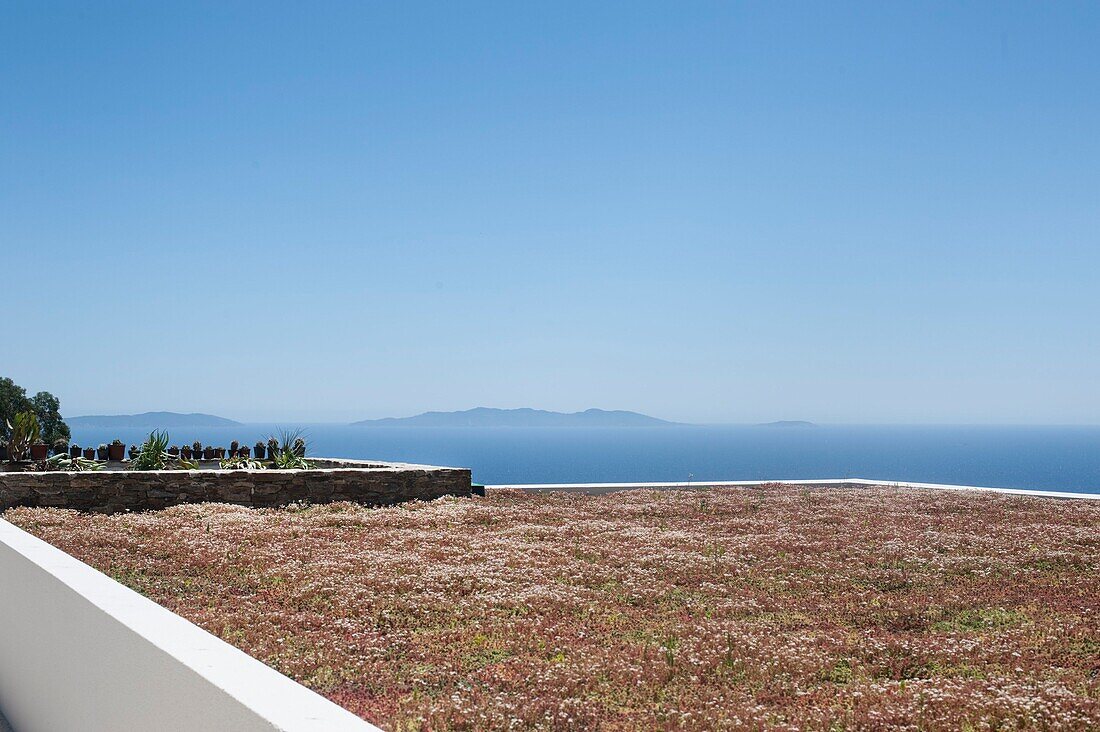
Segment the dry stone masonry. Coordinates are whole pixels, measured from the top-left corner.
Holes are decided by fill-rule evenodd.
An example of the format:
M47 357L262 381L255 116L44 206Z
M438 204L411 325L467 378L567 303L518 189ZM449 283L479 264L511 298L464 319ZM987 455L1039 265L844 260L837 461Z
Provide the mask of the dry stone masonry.
M89 472L0 472L0 511L15 506L53 507L105 513L161 509L182 503L219 502L255 507L273 507L297 502L324 503L347 501L368 505L388 505L413 500L430 500L444 496L471 496L471 472L467 469L404 464L325 459L313 459L314 468L307 470L253 470L138 471L112 470Z

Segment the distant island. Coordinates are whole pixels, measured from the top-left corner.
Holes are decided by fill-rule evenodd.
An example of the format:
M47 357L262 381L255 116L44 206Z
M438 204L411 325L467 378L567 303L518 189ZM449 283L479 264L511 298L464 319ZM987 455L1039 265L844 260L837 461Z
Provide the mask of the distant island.
M479 407L469 410L449 412L428 412L406 418L386 418L353 422L352 426L377 427L591 427L630 427L667 426L675 423L631 411L590 409L582 412L565 413L527 408L505 409Z
M154 429L231 426L242 423L221 417L200 413L188 414L160 411L129 415L93 415L68 417L64 420L72 427L101 429L108 428L129 428Z
M814 422L795 420L781 420L772 422L758 424L755 426L764 427L795 428L815 427L817 426Z

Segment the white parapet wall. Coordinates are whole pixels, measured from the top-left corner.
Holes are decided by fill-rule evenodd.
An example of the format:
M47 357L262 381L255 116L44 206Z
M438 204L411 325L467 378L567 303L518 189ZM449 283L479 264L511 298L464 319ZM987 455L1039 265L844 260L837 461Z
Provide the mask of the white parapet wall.
M600 495L621 491L638 490L702 489L723 487L734 488L755 488L767 485L779 484L815 487L889 487L954 491L967 491L990 492L1012 495L1070 499L1100 500L1100 493L1022 489L876 480L856 478L838 479L809 479L749 481L638 482L630 483L517 484L486 485L490 489L518 489L530 492L564 492Z
M0 709L15 732L168 732L225 731L379 732L376 727L85 564L7 522L0 519Z

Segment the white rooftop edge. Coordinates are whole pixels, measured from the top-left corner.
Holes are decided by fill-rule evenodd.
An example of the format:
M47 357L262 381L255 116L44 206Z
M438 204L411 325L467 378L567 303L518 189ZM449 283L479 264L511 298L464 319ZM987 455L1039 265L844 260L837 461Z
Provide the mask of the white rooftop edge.
M57 732L64 729L91 732L230 730L243 732L279 730L289 732L379 732L378 728L60 550L0 519L0 708L15 732Z
M491 489L519 489L528 491L569 492L600 494L628 490L651 489L657 490L720 487L756 487L777 483L810 486L879 486L957 491L977 491L1026 496L1072 499L1100 500L1100 493L1090 493L1063 491L1052 491L926 483L906 482L852 478L839 479L800 479L788 480L657 482L609 483L529 484L501 484L484 486Z

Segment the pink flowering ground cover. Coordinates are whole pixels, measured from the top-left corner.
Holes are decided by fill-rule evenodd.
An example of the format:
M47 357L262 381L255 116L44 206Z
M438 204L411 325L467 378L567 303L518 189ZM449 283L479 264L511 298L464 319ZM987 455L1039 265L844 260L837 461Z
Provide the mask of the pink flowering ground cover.
M808 489L777 485L764 488L622 493L599 497L493 491L484 499L448 499L374 510L347 504L260 510L208 503L150 513L106 516L47 509L12 509L3 517L51 542L382 727L390 729L587 729L1040 730L1100 728L1100 502L890 489Z

